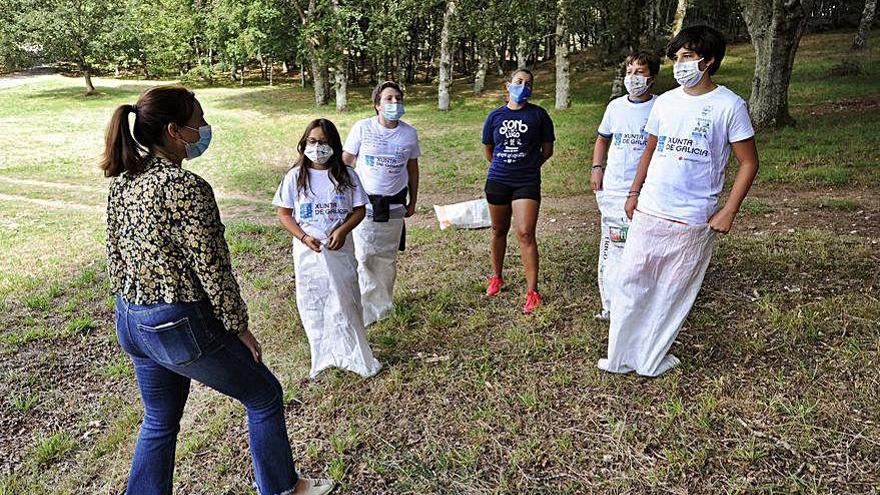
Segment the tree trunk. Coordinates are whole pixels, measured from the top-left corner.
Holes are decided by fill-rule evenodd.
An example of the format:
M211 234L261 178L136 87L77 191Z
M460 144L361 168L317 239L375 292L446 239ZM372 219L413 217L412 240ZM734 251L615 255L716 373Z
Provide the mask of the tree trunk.
M452 53L450 49L450 36L451 24L455 10L455 0L447 0L443 19L443 23L440 40L439 80L438 103L439 110L444 112L450 110L450 90L452 79Z
M342 112L348 111L347 102L347 59L343 54L336 68L335 79L336 105L337 111Z
M517 43L516 47L517 69L523 69L527 68L528 62L528 44L524 38L520 37Z
M85 67L83 69L85 82L87 90L86 95L90 95L95 93L95 88L92 82L91 76L89 68Z
M749 106L750 114L756 128L777 128L794 123L788 108L788 89L796 52L807 21L807 13L809 9L809 0L739 0L742 7L742 13L748 29L756 55L755 70Z
M268 66L269 86L273 86L274 61L274 60L270 59L269 64L268 62Z
M555 42L556 88L556 94L555 109L565 109L570 107L570 72L569 49L569 36L566 22L567 18L566 0L557 0L557 20Z
M475 75L473 90L475 95L481 95L485 86L485 79L488 71L489 59L487 55L487 47L484 43L480 43L477 49L477 55L478 59L477 68Z
M316 105L321 106L326 104L328 99L327 92L327 84L326 77L327 73L325 68L321 67L317 57L313 54L311 58L311 71L313 82L313 87Z
M851 48L854 50L860 50L866 48L867 44L867 40L870 33L871 26L875 15L877 0L866 0L859 27Z
M676 36L682 29L684 20L686 16L688 7L689 7L690 0L678 0L675 15L672 23L671 30L671 37Z
M626 71L626 66L625 62L621 62L618 67L613 80L611 93L609 99L614 99L624 95L626 91L624 83L624 79Z

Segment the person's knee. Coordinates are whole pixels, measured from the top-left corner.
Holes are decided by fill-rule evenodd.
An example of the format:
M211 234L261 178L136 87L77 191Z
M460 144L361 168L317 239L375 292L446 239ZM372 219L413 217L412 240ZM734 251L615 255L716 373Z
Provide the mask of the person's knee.
M521 245L531 245L535 244L535 235L534 231L528 230L517 230L517 237Z
M251 414L269 415L274 413L279 410L283 409L283 390L281 385L274 375L269 374L268 380L266 380L261 391L252 398L244 402L244 405Z
M505 225L498 225L500 226L493 225L492 230L493 238L498 239L506 239L510 229L510 223Z

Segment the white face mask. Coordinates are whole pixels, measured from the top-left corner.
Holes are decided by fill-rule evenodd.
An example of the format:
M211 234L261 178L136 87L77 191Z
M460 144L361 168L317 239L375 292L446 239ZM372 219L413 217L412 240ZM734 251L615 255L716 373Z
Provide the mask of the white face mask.
M305 156L314 163L321 165L327 162L334 153L332 148L328 145L314 143L316 144L307 144L304 151Z
M646 93L649 89L648 78L644 76L634 74L632 75L626 75L624 79L624 85L629 95L634 98L640 97Z
M703 71L699 71L699 62L703 60L703 58L699 59L699 60L677 63L673 67L673 73L676 80L682 87L689 88L694 86L699 83L708 67Z

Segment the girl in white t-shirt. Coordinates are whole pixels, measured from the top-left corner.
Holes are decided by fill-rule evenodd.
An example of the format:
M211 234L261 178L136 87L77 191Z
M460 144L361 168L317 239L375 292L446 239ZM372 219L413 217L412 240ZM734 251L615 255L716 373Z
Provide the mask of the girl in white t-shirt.
M327 119L316 119L308 125L297 147L299 158L283 179L273 200L279 220L286 230L294 236L293 243L297 307L310 344L312 361L310 377L314 378L325 368L335 366L369 377L378 372L382 366L373 356L365 335L357 270L351 231L363 220L368 199L356 173L343 163L341 139L335 125Z

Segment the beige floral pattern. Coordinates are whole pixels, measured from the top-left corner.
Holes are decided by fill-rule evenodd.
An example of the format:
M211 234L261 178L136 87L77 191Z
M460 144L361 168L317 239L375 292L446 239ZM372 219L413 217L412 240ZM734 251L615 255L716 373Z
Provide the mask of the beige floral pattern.
M237 282L232 272L229 252L212 187L198 175L162 158L151 158L145 172L136 175L125 173L113 178L110 185L107 212L107 245L108 269L112 292L135 304L209 301L214 313L228 332L241 333L248 329L248 313Z

